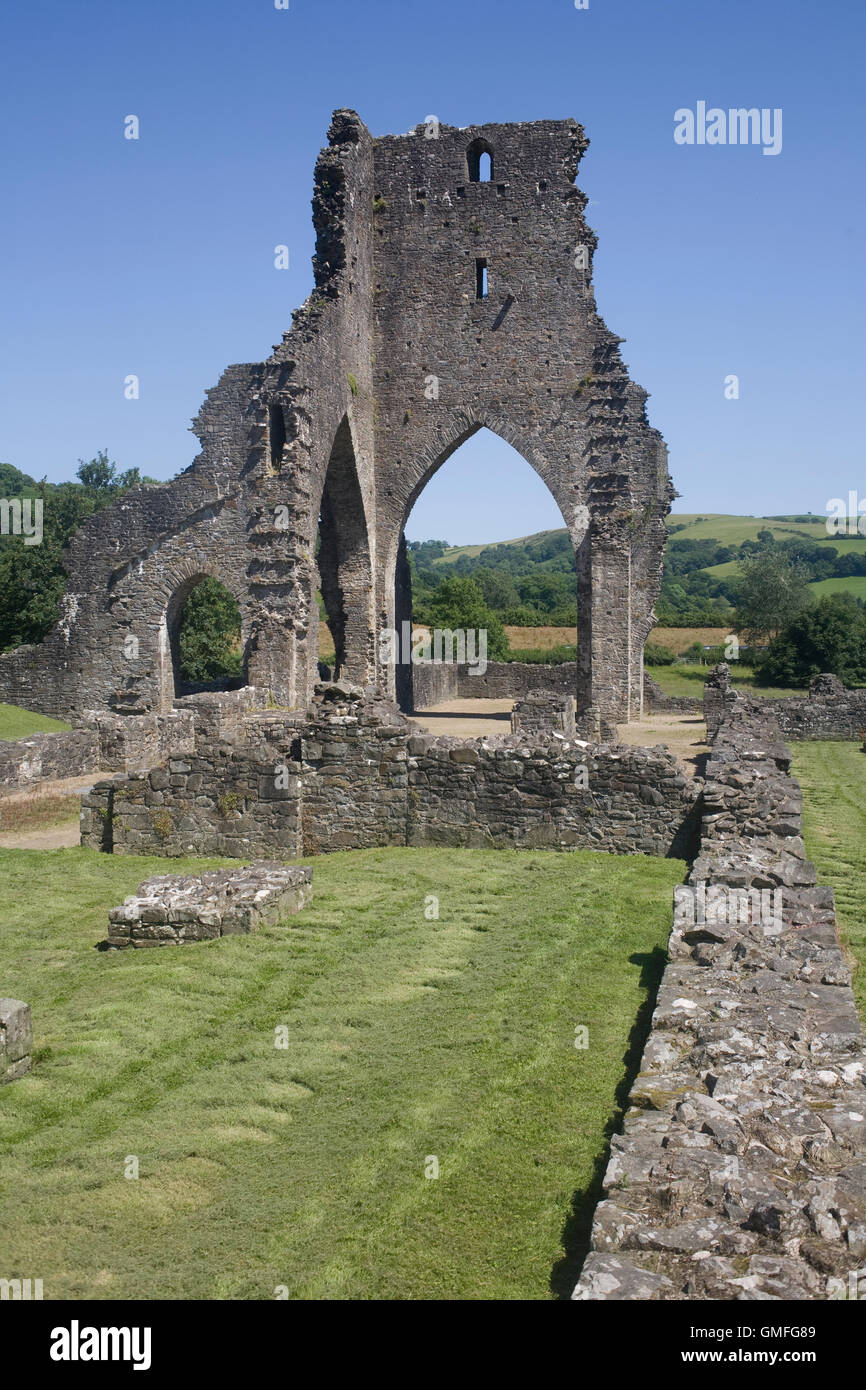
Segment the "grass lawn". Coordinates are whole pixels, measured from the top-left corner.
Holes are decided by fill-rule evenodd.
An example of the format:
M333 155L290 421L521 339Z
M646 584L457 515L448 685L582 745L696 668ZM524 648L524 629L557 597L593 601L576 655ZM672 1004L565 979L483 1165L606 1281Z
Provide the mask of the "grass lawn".
M809 584L809 590L819 598L839 593L848 592L861 599L866 599L866 576L852 576L844 578L832 578L813 582Z
M0 703L0 740L13 740L26 737L38 732L55 732L70 729L70 724L5 703Z
M667 695L688 695L702 697L704 684L713 667L706 665L674 664L665 666L647 666L648 671ZM750 691L756 695L777 698L796 696L804 697L807 692L803 689L794 689L759 686L755 684L752 668L731 662L731 679L734 687Z
M861 967L852 977L861 1017L866 1023L866 757L857 742L827 742L791 743L794 756L793 773L801 784L804 795L804 837L809 856L815 862L821 882L830 884L835 890L838 918L844 942Z
M670 926L672 886L684 876L680 861L574 853L394 849L330 855L315 859L315 901L286 927L179 948L100 954L109 909L167 861L71 851L0 853L5 886L0 915L0 977L4 992L32 1004L37 1054L31 1075L0 1090L0 1210L4 1277L40 1277L49 1298L270 1299L281 1284L293 1299L545 1299L569 1293L586 1239L609 1127L628 1072L638 1061ZM589 1050L574 1047L576 1026L589 1027ZM428 894L439 897L439 920L424 917ZM124 1178L128 1156L138 1157L140 1177ZM207 862L174 860L171 873ZM275 1045L282 1024L288 1046Z

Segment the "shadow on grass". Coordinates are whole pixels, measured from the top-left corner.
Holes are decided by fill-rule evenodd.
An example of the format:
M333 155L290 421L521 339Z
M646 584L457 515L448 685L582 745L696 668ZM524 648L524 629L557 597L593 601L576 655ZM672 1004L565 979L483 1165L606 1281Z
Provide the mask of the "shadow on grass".
M609 1160L610 1142L613 1135L621 1132L623 1116L646 1042L662 976L667 960L667 952L658 946L650 953L637 953L629 956L629 962L641 966L640 986L647 992L632 1027L623 1060L624 1070L615 1092L615 1109L605 1126L603 1150L595 1158L592 1178L586 1187L573 1193L570 1213L564 1225L561 1239L564 1255L553 1267L550 1280L551 1293L559 1300L570 1299L589 1249L592 1221L596 1205L601 1200L603 1176Z

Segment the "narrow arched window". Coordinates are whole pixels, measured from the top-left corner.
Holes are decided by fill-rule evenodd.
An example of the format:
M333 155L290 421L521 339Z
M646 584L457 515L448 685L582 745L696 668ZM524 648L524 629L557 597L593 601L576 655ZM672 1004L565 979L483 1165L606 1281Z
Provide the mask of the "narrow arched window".
M489 182L493 179L494 171L493 151L489 144L481 138L471 144L467 152L468 173L470 182Z

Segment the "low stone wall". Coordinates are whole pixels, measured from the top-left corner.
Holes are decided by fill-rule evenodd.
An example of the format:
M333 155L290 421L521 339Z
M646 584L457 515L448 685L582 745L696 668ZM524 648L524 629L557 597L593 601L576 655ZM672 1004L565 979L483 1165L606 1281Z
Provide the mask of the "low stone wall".
M547 733L486 740L464 740L417 734L395 708L382 700L365 701L345 686L322 687L312 712L303 721L274 711L245 717L241 742L223 744L200 732L194 754L140 774L101 782L82 800L82 843L115 853L216 854L241 858L306 854L389 845L463 845L501 847L596 848L618 853L685 854L693 831L698 788L666 750L586 743Z
M794 740L862 740L866 731L866 689L848 690L838 678L831 674L818 675L811 681L807 697L762 698L734 689L731 684L729 666L723 662L712 671L705 686L704 707L708 735L711 739L722 721L730 711L748 706L775 718L782 736Z
M514 661L510 662L490 662L483 674L474 673L468 665L440 663L419 663L412 668L413 708L418 709L456 699L522 699L532 693L546 691L574 695L577 685L577 663L547 664Z
M575 738L575 697L571 695L561 695L541 690L515 702L511 717L511 730L512 734L557 733L567 738Z
M18 1079L31 1070L33 1045L31 1012L29 1006L21 1001L8 998L0 998L0 1085Z
M12 790L31 785L47 779L55 780L79 776L96 771L99 767L99 737L95 730L87 728L53 733L44 733L13 741L0 741L0 789Z
M490 662L484 675L473 674L468 667L459 667L458 697L462 699L487 699L522 698L535 691L552 691L563 694L575 694L577 687L577 663L548 664L513 661L509 662Z
M592 1246L573 1297L580 1300L820 1299L863 1296L866 1271L866 1048L836 929L832 889L818 887L801 839L801 798L777 718L746 703L726 713L710 754L702 803L701 845L687 883L677 890L674 929L649 1037L621 1134L615 1137L592 1230Z
M121 906L110 909L108 939L101 945L107 949L161 947L254 932L262 925L275 925L306 907L312 896L313 869L264 862L237 869L210 870L196 876L164 875L148 879Z

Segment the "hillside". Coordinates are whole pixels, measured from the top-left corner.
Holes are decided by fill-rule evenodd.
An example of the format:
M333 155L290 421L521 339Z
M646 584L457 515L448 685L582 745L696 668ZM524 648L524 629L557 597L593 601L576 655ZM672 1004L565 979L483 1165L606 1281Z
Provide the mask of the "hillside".
M771 517L675 513L668 518L668 535L662 590L656 608L661 626L688 628L728 627L736 598L739 563L747 553L769 545L779 547L806 572L816 599L828 593L848 592L866 600L866 536L829 536L824 516L804 514L778 515ZM448 546L445 542L410 542L416 608L423 617L440 583L453 577L475 578L490 609L510 628L572 628L576 622L575 570L573 556L565 527L487 545Z

